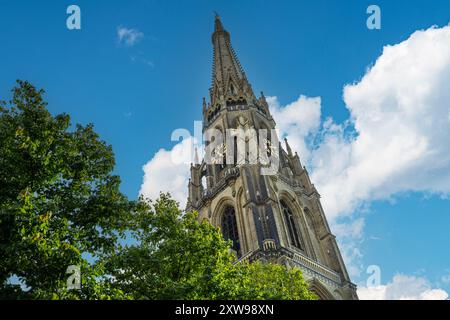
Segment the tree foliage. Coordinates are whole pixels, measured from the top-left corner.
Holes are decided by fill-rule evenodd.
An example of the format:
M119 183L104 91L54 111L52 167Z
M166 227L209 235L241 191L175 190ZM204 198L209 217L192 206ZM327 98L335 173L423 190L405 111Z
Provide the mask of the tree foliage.
M134 299L297 299L312 299L316 297L308 290L299 268L288 269L278 264L255 262L251 263L243 262L236 263L235 255L230 251L231 242L224 240L219 229L214 227L208 221L198 222L196 212L184 213L180 211L176 202L167 194L162 194L155 203L140 211L135 221L137 222L134 234L139 243L124 248L108 262L109 271L113 276L112 285L132 294Z
M116 247L118 238L126 228L133 205L119 190L120 178L110 174L115 164L111 146L100 140L92 125L82 126L78 124L73 131L69 131L70 119L65 113L54 117L50 114L43 99L44 91L35 89L29 82L18 81L18 86L14 88L12 100L1 104L0 117L0 281L2 291L14 294L19 291L19 297L48 298L66 298L66 270L69 265L80 265L85 281L82 292L72 293L70 297L103 297L94 286L88 286L89 279L98 277L102 273L97 266L92 269L82 254L105 255ZM12 288L8 281L11 276L16 276L29 291Z
M168 194L163 194L154 204L144 200L130 201L119 191L120 178L112 174L114 163L113 149L98 137L92 125L71 127L69 115L64 114L53 116L47 109L42 90L37 90L28 82L18 81L18 85L13 89L11 102L0 102L0 299L239 299L313 299L299 270L268 263L236 263L234 255L230 251L230 243L224 240L219 230L207 222L198 222L196 212L183 213ZM82 290L68 290L66 269L71 265L81 266Z

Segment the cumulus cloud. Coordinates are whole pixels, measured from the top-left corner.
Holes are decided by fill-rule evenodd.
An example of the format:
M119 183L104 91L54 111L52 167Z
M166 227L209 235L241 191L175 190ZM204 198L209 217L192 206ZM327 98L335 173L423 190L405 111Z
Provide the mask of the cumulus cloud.
M448 298L448 293L442 289L434 288L426 278L406 275L402 274L396 274L390 282L385 285L363 287L359 287L357 292L360 299L363 300L444 300Z
M352 278L361 276L364 269L363 257L364 257L362 252L360 248L361 243L361 239L354 239L343 241L339 238L339 246L343 260L344 260L348 274Z
M181 209L185 207L188 194L189 171L194 140L193 138L187 138L176 144L171 150L161 149L154 155L154 157L143 166L144 177L139 194L149 199L154 200L159 197L160 192L169 192L174 199L179 202Z
M345 223L335 224L333 230L335 235L340 238L344 239L348 237L353 239L357 239L362 237L365 223L364 219L360 218L358 218L349 223Z
M352 211L359 202L367 200L383 199L402 191L426 191L440 193L450 193L450 126L446 116L450 109L450 92L448 85L450 78L450 26L442 28L431 28L425 31L417 31L407 40L397 45L385 47L382 55L359 83L346 86L344 90L344 100L351 114L353 123L359 136L348 144L338 139L337 145L350 148L350 155L346 157L340 170L332 173L337 176L331 184L322 180L316 182L323 185L322 192L331 195L325 202L326 206L335 212ZM319 177L326 168L322 167L314 173Z
M137 43L144 37L143 33L136 29L124 27L122 26L118 26L117 29L117 35L118 43L127 46L131 47Z
M359 82L344 87L344 101L351 115L350 120L338 125L331 119L325 119L319 131L317 119L320 115L320 99L303 97L284 107L280 107L275 97L270 100L275 118L283 134L291 138L300 151L300 156L310 169L313 181L322 195L323 206L331 219L341 215L351 213L365 203L379 199L387 199L400 192L415 191L448 194L450 189L450 124L448 115L450 111L450 92L448 85L450 78L450 27L434 28L416 32L399 44L385 47L382 54ZM305 137L316 134L317 145L308 144Z
M362 268L362 254L358 248L364 225L362 218L352 222L354 212L364 212L373 200L390 199L403 192L414 191L447 195L450 191L450 95L448 88L450 77L450 26L440 28L434 27L416 32L399 44L385 47L382 54L359 81L344 87L343 98L351 117L343 123L337 123L331 118L322 119L320 98L301 97L297 101L281 107L276 96L268 99L272 112L281 132L299 152L302 161L308 168L313 182L322 196L322 205L339 240L343 256L348 265L349 273L354 276L360 275ZM347 223L338 223L339 218L344 218Z
M271 114L277 122L277 126L280 130L281 135L289 140L290 146L300 154L303 157L309 158L310 154L310 149L308 146L308 138L317 132L320 126L321 106L321 97L316 97L312 98L301 95L297 100L285 106L281 106L277 98L278 97L267 97L267 101L269 105Z

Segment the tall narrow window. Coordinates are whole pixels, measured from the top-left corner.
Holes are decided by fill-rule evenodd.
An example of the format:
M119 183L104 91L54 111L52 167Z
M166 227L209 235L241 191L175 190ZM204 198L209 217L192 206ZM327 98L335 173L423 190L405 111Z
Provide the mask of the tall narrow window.
M237 136L235 136L234 139L234 146L233 144L234 150L234 156L233 154L234 158L234 163L232 164L237 165L238 159L238 145Z
M288 231L289 238L290 244L300 249L302 249L300 242L299 234L297 230L297 228L295 224L294 217L291 210L283 200L280 201L280 202L283 213L286 223Z
M238 232L236 219L234 207L228 206L223 213L221 227L224 239L233 241L232 249L237 252L238 257L240 254L240 245Z

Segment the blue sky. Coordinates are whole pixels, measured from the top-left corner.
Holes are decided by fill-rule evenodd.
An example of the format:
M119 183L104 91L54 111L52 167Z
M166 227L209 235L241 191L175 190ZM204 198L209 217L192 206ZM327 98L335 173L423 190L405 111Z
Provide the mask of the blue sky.
M122 190L133 199L138 195L144 174L142 167L162 148L171 149L175 143L170 141L171 132L177 128L193 129L193 122L201 119L201 100L207 95L211 77L213 10L218 11L226 28L231 34L233 45L255 92L263 90L266 96L276 96L281 107L296 100L301 95L321 98L321 121L331 116L336 124L341 124L350 117L343 98L343 86L359 81L382 53L384 46L397 44L408 39L413 32L436 25L444 28L450 21L450 3L446 1L325 1L117 1L42 1L0 0L0 98L7 99L16 79L25 79L46 90L50 109L54 114L65 112L71 115L73 123L93 123L100 136L113 146L117 161L116 172L122 177ZM355 242L360 253L357 263L361 272L352 276L354 282L365 285L365 267L375 264L381 267L381 282L387 284L399 273L427 279L432 287L450 291L450 256L450 201L443 192L434 192L431 187L412 192L406 188L389 196L365 200L364 210L354 212L351 220L364 217L364 232ZM374 2L382 9L382 30L366 29L366 7ZM69 31L66 27L66 9L72 3L81 7L82 29ZM120 27L134 30L143 34L134 45L127 45L117 37Z

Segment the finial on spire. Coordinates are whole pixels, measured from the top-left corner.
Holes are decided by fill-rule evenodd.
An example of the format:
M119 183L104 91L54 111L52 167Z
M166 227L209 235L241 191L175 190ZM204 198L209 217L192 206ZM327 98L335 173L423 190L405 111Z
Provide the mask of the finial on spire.
M214 10L215 18L215 31L222 31L224 30L221 22L219 14L215 11Z
M194 165L200 164L199 163L198 150L196 146L195 148L194 161Z

